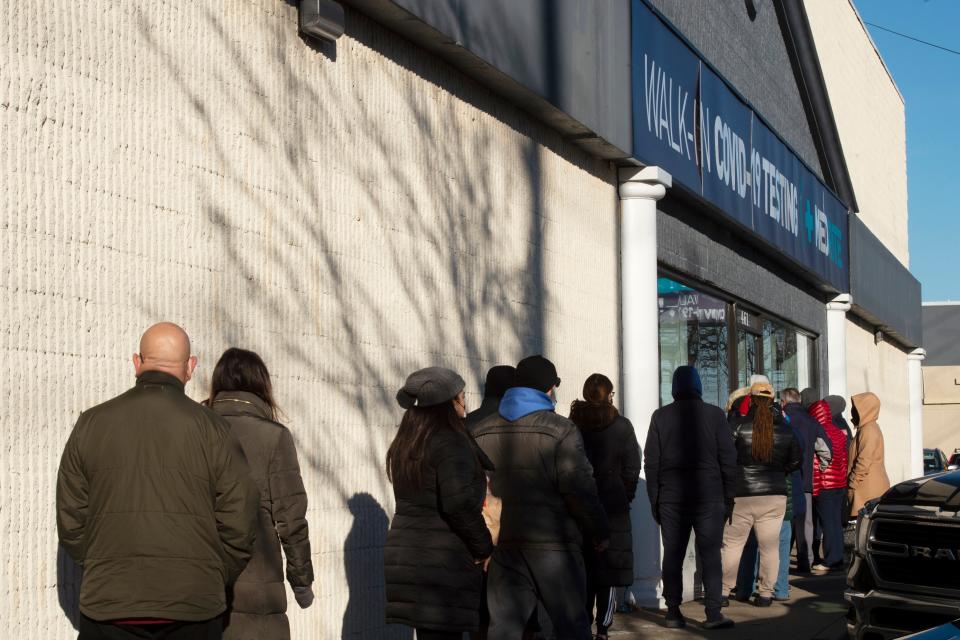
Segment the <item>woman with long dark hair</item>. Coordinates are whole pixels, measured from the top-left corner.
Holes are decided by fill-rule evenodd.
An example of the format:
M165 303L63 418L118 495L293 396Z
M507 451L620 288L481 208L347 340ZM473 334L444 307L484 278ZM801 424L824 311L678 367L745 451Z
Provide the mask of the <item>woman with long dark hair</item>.
M256 541L250 561L234 586L223 637L228 640L288 640L290 636L284 578L285 573L301 609L310 606L314 597L312 590L313 573L306 515L307 500L293 439L288 429L276 421L278 413L269 372L263 360L255 352L231 347L224 352L214 368L208 405L230 423L232 433L242 449L261 495ZM286 557L286 572L284 570L281 546Z
M779 541L782 522L785 515L788 489L786 475L801 467L802 454L799 443L774 403L774 391L769 383L762 382L751 385L749 412L742 416L734 414L731 421L737 455L738 473L733 511L724 531L722 551L724 603L736 586L737 572L745 543L752 529L756 534L760 556L758 583L758 595L754 603L758 606L769 606L772 602L774 588L779 572Z
M609 519L610 529L610 547L602 552L597 552L591 544L583 548L588 577L587 613L596 622L598 639L606 640L614 611L616 586L631 586L634 577L630 509L638 485L641 466L641 452L631 421L620 415L613 403L614 393L613 385L609 378L595 372L587 378L583 386L583 400L576 400L571 404L570 420L576 424L582 436L587 456L592 465L600 499Z
M397 401L405 411L396 436L386 454L386 470L394 488L396 510L385 545L386 621L414 627L420 640L461 639L462 632L478 632L483 572L493 550L492 538L481 513L487 490L485 470L492 470L492 465L467 432L464 420L466 413L463 378L449 369L430 367L411 374L397 396Z

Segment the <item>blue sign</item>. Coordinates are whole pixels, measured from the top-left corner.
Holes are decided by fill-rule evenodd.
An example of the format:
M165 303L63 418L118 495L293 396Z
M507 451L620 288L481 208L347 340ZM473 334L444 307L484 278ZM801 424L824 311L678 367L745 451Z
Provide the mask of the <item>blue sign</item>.
M700 62L692 50L663 25L645 5L634 2L632 26L632 48L633 72L632 95L634 116L633 137L634 149L649 149L649 163L661 166L674 177L688 186L699 185L695 113Z
M849 267L847 257L848 212L843 204L733 90L642 0L632 0L632 40L633 132L634 156L649 165L659 165L672 174L675 181L700 196L783 255L840 291L849 291Z
M705 66L701 71L699 112L702 156L701 164L703 197L732 216L749 229L753 224L751 177L751 132L753 113L727 86L720 78Z

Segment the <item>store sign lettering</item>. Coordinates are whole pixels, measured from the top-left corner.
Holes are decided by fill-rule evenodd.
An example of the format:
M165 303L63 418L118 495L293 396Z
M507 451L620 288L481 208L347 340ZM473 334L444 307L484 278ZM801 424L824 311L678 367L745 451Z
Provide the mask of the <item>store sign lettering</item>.
M727 85L641 0L633 0L634 120L634 155L646 164L660 165L672 174L675 181L699 195L768 244L837 289L847 291L849 280L846 253L847 208Z
M661 141L667 143L675 152L686 155L687 159L694 159L690 148L696 149L692 127L688 129L688 122L692 121L693 103L689 91L678 82L674 87L674 79L667 74L662 67L657 66L656 61L644 54L644 80L646 103L647 130Z

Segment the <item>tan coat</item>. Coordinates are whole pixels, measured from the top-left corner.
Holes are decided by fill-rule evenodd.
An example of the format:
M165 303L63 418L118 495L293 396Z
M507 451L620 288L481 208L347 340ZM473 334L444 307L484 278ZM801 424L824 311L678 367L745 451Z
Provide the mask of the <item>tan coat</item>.
M859 425L856 437L850 447L848 462L848 497L850 505L850 516L855 517L867 501L881 496L889 489L890 484L884 465L884 446L883 435L877 422L880 410L880 400L874 393L866 392L852 397L852 404L859 417Z

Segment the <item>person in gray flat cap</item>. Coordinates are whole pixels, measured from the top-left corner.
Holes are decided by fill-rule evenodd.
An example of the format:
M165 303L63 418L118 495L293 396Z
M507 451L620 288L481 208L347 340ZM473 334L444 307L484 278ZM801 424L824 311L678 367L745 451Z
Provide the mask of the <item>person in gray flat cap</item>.
M393 485L397 508L385 544L386 621L414 627L420 640L460 639L463 632L478 632L482 577L494 545L482 514L486 491L486 471L492 470L492 465L467 432L465 422L464 380L455 372L442 367L430 367L412 373L395 397L405 411L396 436L389 448L386 459L387 474Z

